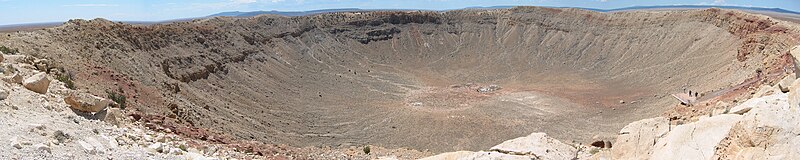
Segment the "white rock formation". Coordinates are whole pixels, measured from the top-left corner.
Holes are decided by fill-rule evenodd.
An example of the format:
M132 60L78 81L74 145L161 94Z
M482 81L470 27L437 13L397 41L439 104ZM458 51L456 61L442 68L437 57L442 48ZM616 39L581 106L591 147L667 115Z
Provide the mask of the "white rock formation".
M457 160L460 158L469 156L474 154L477 152L467 151L458 151L454 152L449 152L440 154L433 156L420 159L418 160Z
M725 138L732 127L741 119L742 115L728 114L724 114L718 116L703 118L696 122L677 126L663 138L657 140L653 153L650 158L655 160L694 159L710 159L713 157L716 145Z
M533 133L525 137L521 137L506 141L493 147L488 151L473 152L463 151L444 153L435 156L424 158L422 159L429 160L473 160L516 159L524 160L537 159L555 160L562 159L572 159L579 155L586 157L590 156L588 155L579 153L577 148L566 144L547 136L545 133Z
M87 112L98 112L104 109L110 105L114 103L113 101L86 93L72 93L64 98L64 102L68 104L71 108L82 111Z
M576 157L577 149L574 147L563 143L546 135L545 133L533 133L525 137L521 137L506 141L489 149L492 151L517 155L524 155L544 159L571 159Z
M794 73L800 73L800 46L795 46L790 50L790 54L793 58L795 67L794 69ZM795 79L800 78L800 74L795 74Z
M46 73L42 72L27 78L22 82L24 87L30 90L38 93L43 94L47 93L48 88L51 80L48 78Z
M790 88L789 88L795 80L795 78L794 78L796 74L792 74L779 81L777 85L781 92L785 93L790 91Z
M664 137L670 128L668 119L663 117L658 117L637 121L629 124L621 130L613 147L612 152L613 157L620 159L649 159L657 139Z
M786 93L755 99L751 99L751 101L757 101L758 105L754 105L752 109L747 113L744 116L727 137L727 141L722 143L718 147L717 156L725 158L760 159L800 159L800 127L800 108L788 105Z

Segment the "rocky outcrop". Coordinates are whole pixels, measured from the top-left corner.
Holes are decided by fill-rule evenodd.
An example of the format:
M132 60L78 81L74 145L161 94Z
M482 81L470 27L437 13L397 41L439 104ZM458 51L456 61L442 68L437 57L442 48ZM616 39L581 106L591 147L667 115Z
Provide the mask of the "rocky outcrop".
M656 143L657 139L664 137L670 128L668 119L663 117L658 117L637 121L629 124L622 129L617 137L615 145L613 146L612 155L619 159L648 159L652 153L654 146Z
M795 92L791 92L791 90L788 94L788 102L790 106L797 107L800 105L800 81L797 80L793 82L789 88Z
M753 95L754 99L755 98L772 95L773 94L783 92L777 85L776 87L770 86L765 84L758 88L758 89Z
M107 123L115 125L120 125L124 119L125 118L122 112L119 108L107 108L103 120L104 121Z
M470 155L476 154L476 152L468 151L458 151L454 152L450 152L444 153L429 157L427 157L419 159L420 160L457 160L463 157L472 156Z
M104 98L99 97L86 93L72 93L64 98L64 101L73 109L86 112L98 112L104 109L110 105L115 105L115 102Z
M22 83L24 87L30 90L38 93L43 94L47 93L48 88L51 80L48 78L46 73L42 72L41 72L25 79Z
M622 130L615 145L612 149L613 156L606 158L621 159L796 159L800 158L800 140L800 116L800 108L797 94L800 88L800 84L793 79L794 75L789 75L790 79L785 79L774 86L762 86L776 89L792 80L792 86L786 88L788 93L779 92L761 97L754 97L732 108L727 112L719 114L713 114L709 117L701 117L698 121L673 127L661 138L656 138L645 139L643 145L641 140L637 141L628 140L632 136L640 135L644 133L652 133L653 126L666 126L666 119L658 118L639 121L630 124ZM639 147L630 147L637 143ZM649 144L655 144L651 149Z
M753 105L753 107L732 129L723 142L717 146L715 157L722 159L800 159L800 135L800 116L800 109L795 105L789 105L786 94L779 94L777 95L755 99L749 101L756 101L757 105Z
M426 160L449 160L453 159L466 160L478 160L501 159L518 159L522 160L537 159L573 159L579 157L588 157L588 154L581 152L575 147L561 142L548 136L544 133L532 133L530 135L509 140L497 145L486 151L475 152L463 151L443 153L435 156L424 158Z
M780 92L786 93L790 91L790 88L789 88L795 80L795 78L794 78L796 74L791 74L791 75L786 77L780 81L778 82L777 87L782 91Z
M507 154L528 156L532 158L549 159L570 159L576 157L577 149L574 147L561 142L548 136L544 133L533 133L525 137L521 137L504 142L491 148L490 151L493 151Z
M696 122L677 126L664 137L658 140L657 141L650 159L663 159L667 160L682 159L711 159L716 146L728 133L735 123L736 124L741 117L741 115L726 114L707 118L703 118Z
M23 82L23 78L20 74L16 73L12 73L11 75L4 76L3 75L2 80L8 83L22 84L21 83Z
M794 66L795 79L800 78L800 46L794 46L794 47L790 49L790 54L793 58Z

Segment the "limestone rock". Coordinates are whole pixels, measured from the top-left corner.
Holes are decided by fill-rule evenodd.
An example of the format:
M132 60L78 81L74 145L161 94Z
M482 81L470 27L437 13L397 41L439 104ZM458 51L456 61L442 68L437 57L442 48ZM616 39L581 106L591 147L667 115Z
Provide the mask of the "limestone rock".
M40 71L45 72L49 69L50 66L52 66L49 60L45 59L37 59L33 61L33 64L36 69Z
M577 153L577 149L569 145L563 143L546 135L545 133L533 133L525 137L521 137L504 142L491 148L491 151L495 151L503 153L507 153L517 155L526 155L536 157L543 159L570 159L575 158L575 153Z
M730 112L731 107L731 104L721 101L719 101L715 104L710 116L714 116L722 114L726 114Z
M773 96L755 99L752 101L760 101L757 106L752 108L750 112L746 113L737 126L734 127L726 142L721 143L717 148L722 148L716 152L716 156L720 157L724 159L731 155L743 158L753 157L771 159L800 159L800 140L800 123L800 110L794 107L788 105L785 94L779 94Z
M19 63L25 63L25 61L32 59L32 57L26 55L18 54L16 55L4 55L4 60L5 62L14 64Z
M800 46L794 46L790 51L790 55L793 57L795 69L794 67L794 73L800 73ZM795 79L799 78L800 74L796 74L795 77Z
M657 117L633 122L629 124L620 130L620 134L617 137L616 143L612 149L612 156L618 159L648 159L652 153L656 140L666 135L669 130L669 122L667 118L663 117Z
M85 152L91 154L95 154L97 153L95 149L95 147L88 143L84 141L78 141L79 146L83 149L84 149Z
M105 110L107 111L106 112L105 116L102 120L110 124L116 125L118 126L124 117L122 111L118 108L109 108Z
M13 137L15 138L10 139L11 144L14 148L18 149L22 149L24 142L18 139L20 138L17 137Z
M571 146L549 137L544 133L533 133L525 137L521 137L506 141L498 145L491 148L490 151L473 152L467 151L463 151L444 153L422 159L424 160L474 160L515 159L525 160L536 159L572 159L576 158L577 149ZM586 154L585 157L589 157L591 155Z
M502 89L500 86L496 85L490 85L487 87L481 87L476 90L478 92L483 93L487 93L496 91Z
M460 159L460 158L469 156L476 153L477 152L467 151L457 151L455 152L451 152L443 153L433 156L420 159L418 160L455 160Z
M164 145L161 143L154 143L150 145L146 148L150 151L153 152L158 152L160 153L164 151Z
M757 98L758 97L762 97L771 95L776 93L780 93L782 92L781 90L777 88L772 88L774 87L764 84L766 85L761 85L757 91L753 94L753 97Z
M652 153L650 159L660 160L663 159L669 160L680 159L711 159L715 150L716 145L726 137L731 129L742 117L742 115L728 114L703 118L696 122L677 126L663 138L658 139Z
M734 114L741 114L739 115L746 113L752 109L753 108L759 106L767 106L777 104L782 98L785 104L785 99L787 99L787 94L778 94L776 95L769 96L765 97L757 98L750 99L737 106L732 108L729 113Z
M168 154L176 155L180 155L184 154L184 151L179 148L171 147L169 147L168 152ZM165 152L167 152L166 150Z
M800 105L800 92L789 92L788 97L788 102L790 107L793 108L798 108L798 105ZM790 87L789 86L790 90L796 91L800 91L800 81L794 81Z
M786 93L790 91L790 88L789 88L795 80L796 75L794 73L790 75L785 77L780 81L779 81L777 85L781 92Z
M43 73L39 73L27 78L22 82L24 87L30 90L38 93L43 94L47 93L48 88L51 80L47 77L47 74L42 72Z
M400 160L395 156L380 156L382 157L378 157L377 160Z
M47 145L41 143L39 144L34 145L34 149L35 148L38 150L43 151L49 153L51 153L51 148Z
M461 158L457 158L460 160L521 160L542 159L551 159L549 158L535 158L527 156L522 155L518 155L506 154L495 152L485 152L481 151L483 152L477 152Z
M737 152L734 156L734 159L747 160L759 159L763 159L765 158L764 151L766 149L755 147L750 147L744 149L738 153Z
M85 137L84 140L78 141L79 146L84 149L85 152L91 154L102 154L105 152L105 148L102 143L101 143L97 140L91 137Z
M1 87L0 88L0 100L4 100L9 96L9 92L8 89Z
M64 98L65 103L69 104L70 107L77 110L87 112L98 112L104 109L108 106L114 104L114 102L110 100L96 96L86 93L81 93L75 92L70 94Z
M188 160L218 160L217 158L209 157L205 157L203 154L194 152L186 152L185 157L187 157Z
M23 81L23 77L18 73L13 73L13 74L6 76L2 77L2 80L8 83L17 84L21 84Z

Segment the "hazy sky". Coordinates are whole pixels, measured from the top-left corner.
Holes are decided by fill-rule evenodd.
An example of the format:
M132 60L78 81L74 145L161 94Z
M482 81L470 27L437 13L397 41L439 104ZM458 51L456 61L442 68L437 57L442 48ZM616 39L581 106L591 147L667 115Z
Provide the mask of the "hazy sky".
M651 0L0 0L0 25L41 22L58 22L76 18L89 19L101 17L112 20L127 21L152 21L204 16L225 11L247 11L266 10L295 11L338 8L385 9L422 9L435 10L454 9L478 6L523 5L569 7L584 7L606 9L636 6L671 5L690 4L748 6L776 8L781 8L794 11L800 11L800 0Z

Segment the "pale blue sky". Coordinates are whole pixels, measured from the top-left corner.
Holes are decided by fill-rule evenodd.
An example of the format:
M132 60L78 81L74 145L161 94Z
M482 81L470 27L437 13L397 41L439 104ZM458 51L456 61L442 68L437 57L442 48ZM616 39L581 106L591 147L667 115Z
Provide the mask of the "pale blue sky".
M454 9L479 6L522 5L568 7L582 7L608 9L636 6L671 5L683 5L688 4L747 6L779 8L795 11L800 11L800 0L675 0L669 1L661 0L547 0L0 0L0 25L9 24L44 22L58 22L76 18L90 19L99 17L119 21L154 21L193 17L199 17L226 11L247 11L266 10L295 11L340 8L383 9L418 9L437 10Z

